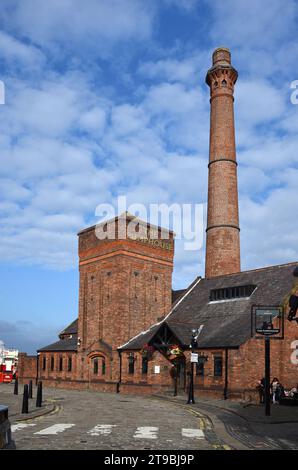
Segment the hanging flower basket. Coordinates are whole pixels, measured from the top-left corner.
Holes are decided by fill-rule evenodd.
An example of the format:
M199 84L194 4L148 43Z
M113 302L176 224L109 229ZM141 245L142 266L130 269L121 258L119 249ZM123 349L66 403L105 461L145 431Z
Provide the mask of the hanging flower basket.
M171 345L167 352L168 359L173 360L177 358L178 357L183 356L183 350L177 345Z
M148 359L149 360L151 359L155 351L155 348L153 346L146 344L145 344L141 350L140 352L142 356L143 357Z

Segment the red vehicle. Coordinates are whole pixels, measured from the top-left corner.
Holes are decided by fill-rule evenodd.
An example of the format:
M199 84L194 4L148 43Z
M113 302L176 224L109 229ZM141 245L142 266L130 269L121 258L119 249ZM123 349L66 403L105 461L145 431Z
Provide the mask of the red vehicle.
M11 383L13 379L13 372L11 371L6 371L6 367L5 364L0 364L0 383Z

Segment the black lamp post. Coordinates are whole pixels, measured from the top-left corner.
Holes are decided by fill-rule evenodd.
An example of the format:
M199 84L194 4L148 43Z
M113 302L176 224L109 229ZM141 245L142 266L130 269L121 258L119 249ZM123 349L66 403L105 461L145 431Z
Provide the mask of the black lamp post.
M188 397L187 404L193 404L195 403L194 392L194 383L193 385L194 379L194 366L195 364L191 357L190 364L190 378L188 390ZM198 347L198 340L197 340L199 332L196 329L192 330L191 338L189 347L191 351L192 351Z

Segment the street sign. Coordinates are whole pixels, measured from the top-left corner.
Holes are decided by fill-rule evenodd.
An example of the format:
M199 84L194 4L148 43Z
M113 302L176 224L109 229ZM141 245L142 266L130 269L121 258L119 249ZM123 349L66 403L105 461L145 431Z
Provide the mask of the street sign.
M194 363L198 363L198 354L196 353L191 353L191 362Z

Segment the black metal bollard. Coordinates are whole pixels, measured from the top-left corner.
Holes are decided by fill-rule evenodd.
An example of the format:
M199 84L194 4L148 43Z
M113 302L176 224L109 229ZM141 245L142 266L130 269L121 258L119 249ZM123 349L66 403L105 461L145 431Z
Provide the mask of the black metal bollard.
M28 386L27 384L25 385L24 386L23 398L22 409L22 414L27 414L29 412L28 405L29 401Z
M42 405L42 383L40 380L38 383L37 389L36 406L37 407L41 407Z
M18 378L15 378L14 389L14 395L18 395Z
M31 379L29 382L29 398L32 399L33 397L33 388L32 390L33 384Z

